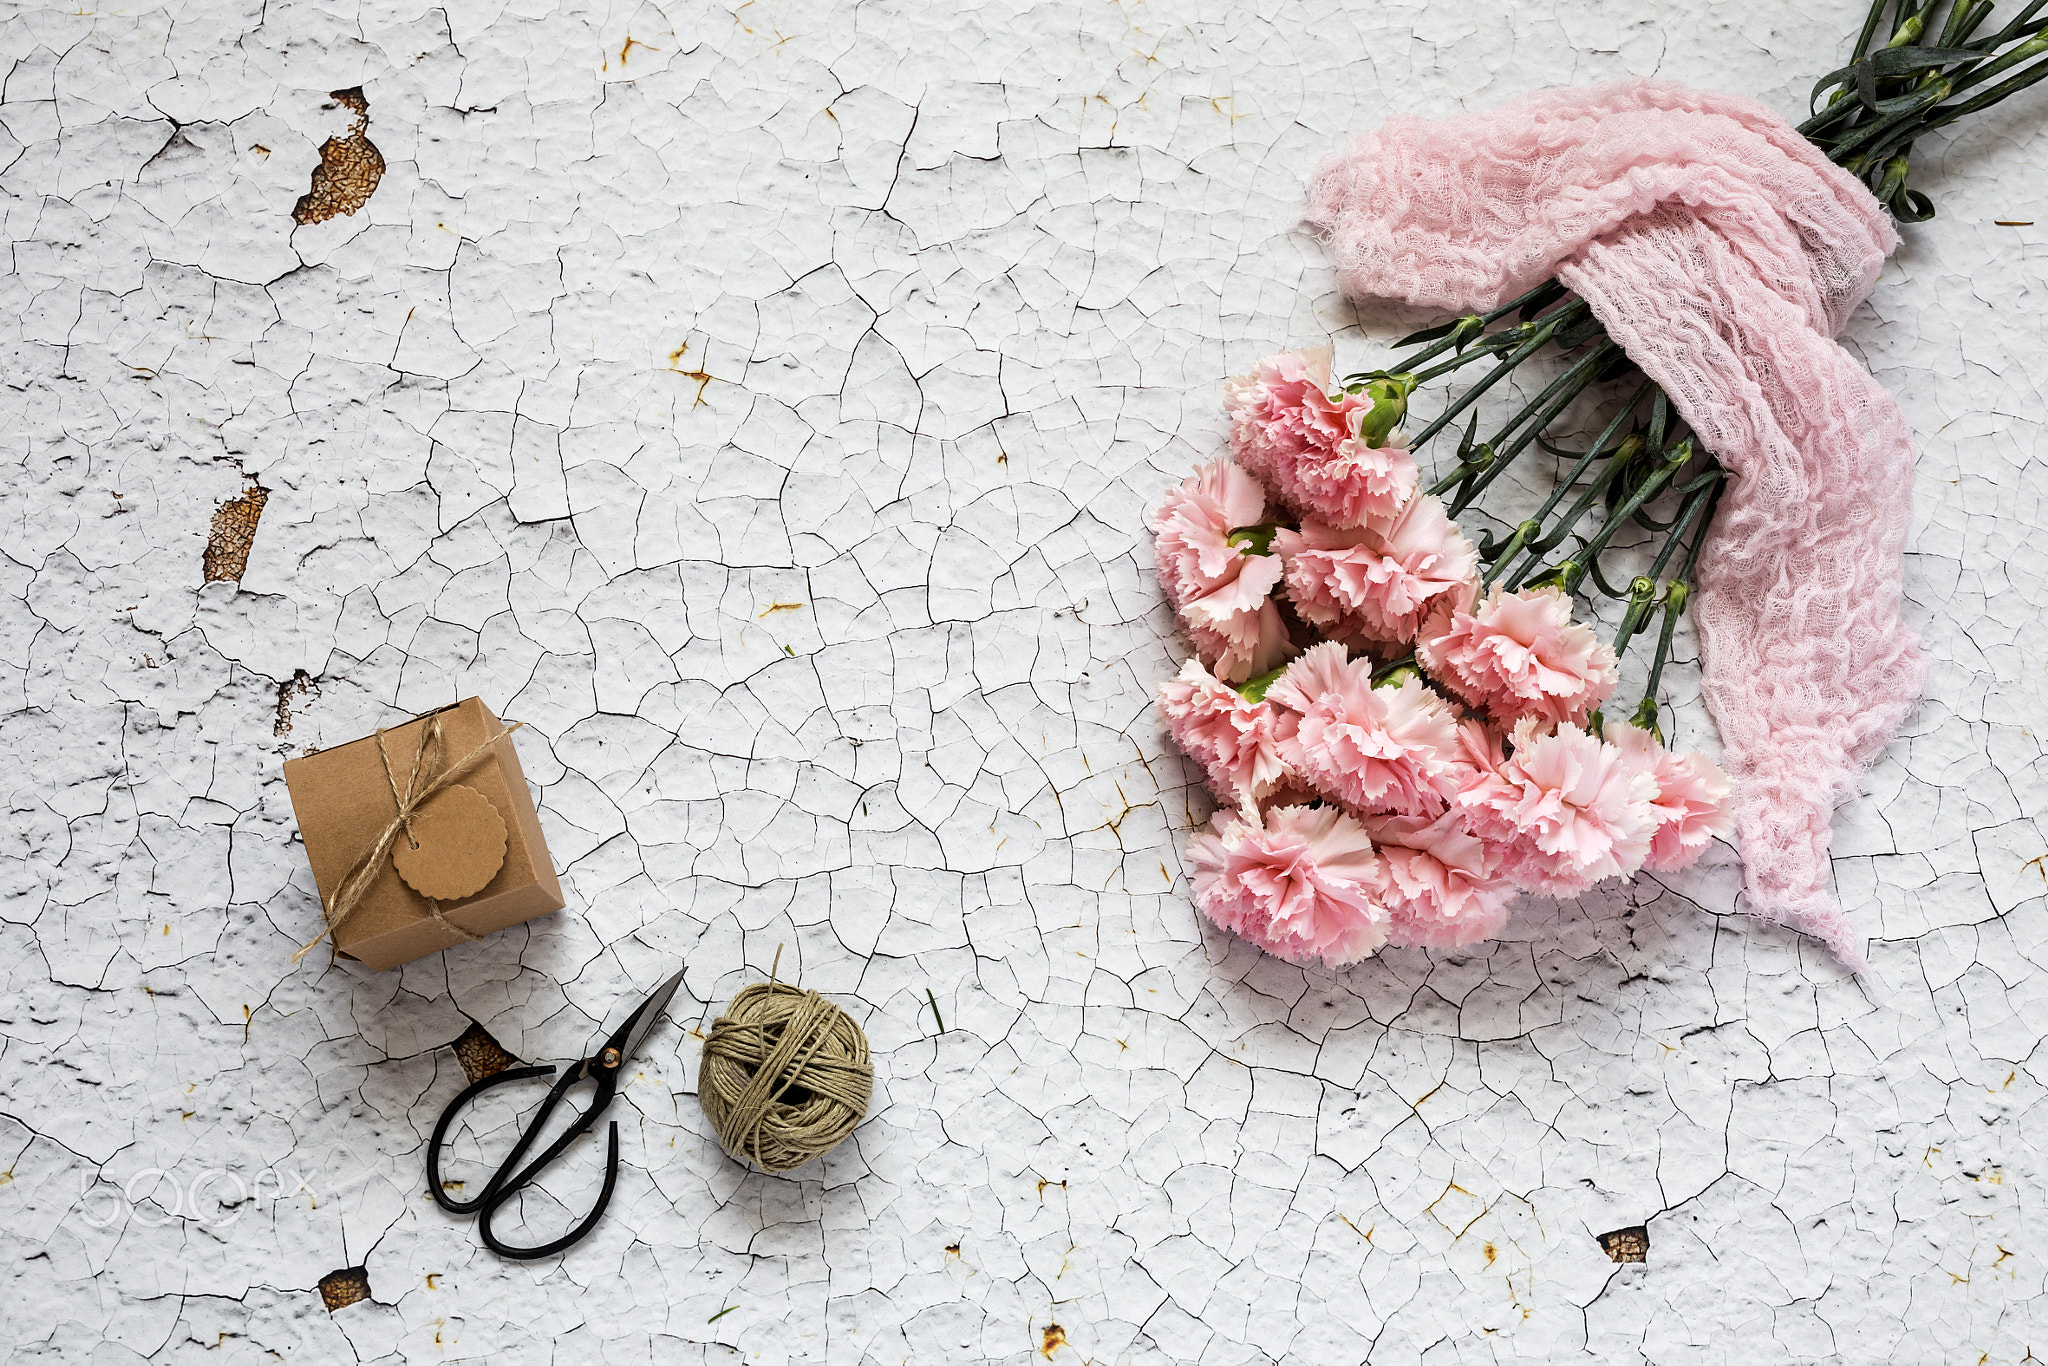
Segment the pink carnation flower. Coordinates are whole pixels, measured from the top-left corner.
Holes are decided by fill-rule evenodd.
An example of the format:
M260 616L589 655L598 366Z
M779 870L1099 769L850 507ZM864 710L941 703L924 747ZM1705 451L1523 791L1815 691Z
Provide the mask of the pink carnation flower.
M1691 864L1715 837L1726 837L1733 829L1733 815L1729 805L1734 783L1705 755L1694 751L1676 755L1665 749L1651 732L1624 722L1609 722L1603 731L1606 740L1620 750L1624 763L1636 771L1649 774L1657 790L1648 803L1655 820L1655 831L1644 866L1656 871L1675 871Z
M1588 628L1572 621L1570 599L1558 588L1526 589L1506 595L1497 586L1485 600L1469 606L1450 597L1440 599L1417 639L1417 656L1433 676L1474 707L1484 709L1504 725L1532 716L1550 725L1583 725L1590 711L1603 703L1615 685L1619 670L1612 649Z
M1269 485L1280 483L1280 466L1305 448L1331 453L1357 430L1354 413L1368 408L1363 400L1347 395L1333 402L1328 396L1332 347L1325 346L1297 352L1283 352L1260 360L1248 374L1230 377L1225 384L1225 411L1229 420L1232 454L1244 467Z
M1392 521L1343 532L1307 519L1298 530L1281 530L1273 547L1284 558L1286 591L1299 616L1329 636L1359 647L1394 645L1404 647L1414 641L1428 612L1440 601L1467 602L1476 590L1477 553L1436 499L1425 495L1412 499Z
M1520 794L1500 773L1506 762L1503 735L1491 722L1469 717L1458 722L1458 744L1449 761L1453 803L1467 828L1494 849L1512 842L1518 833L1513 821L1503 814Z
M1226 682L1238 682L1279 666L1295 653L1286 626L1270 596L1285 569L1278 555L1260 555L1228 539L1233 530L1262 523L1266 499L1257 481L1230 460L1203 466L1167 495L1152 517L1161 582L1180 623L1206 663Z
M1291 738L1299 717L1266 701L1252 702L1210 675L1197 660L1188 660L1177 677L1159 684L1159 698L1171 732L1181 749L1203 766L1212 793L1227 807L1255 806L1278 788L1291 772L1283 756L1283 742Z
M1319 958L1332 967L1358 962L1386 942L1390 915L1374 896L1378 870L1371 840L1352 818L1332 807L1278 807L1266 813L1262 826L1219 812L1190 845L1197 906L1210 921L1293 963Z
M1225 407L1231 423L1232 452L1245 467L1279 492L1283 500L1339 528L1357 527L1372 519L1390 520L1414 493L1418 472L1412 452L1392 444L1375 449L1358 437L1360 422L1375 406L1371 400L1347 393L1329 394L1331 349L1326 347L1300 352L1285 352L1264 359L1249 373L1226 382Z
M1458 746L1457 721L1451 707L1410 672L1398 686L1372 687L1370 659L1347 661L1343 645L1326 641L1306 651L1268 691L1268 699L1302 714L1287 756L1292 766L1319 790L1356 813L1436 814L1455 790L1449 760Z
M1411 450L1391 444L1375 448L1355 436L1340 443L1333 457L1324 457L1314 452L1302 452L1283 473L1280 488L1292 502L1342 528L1356 528L1395 517L1412 498L1418 483L1418 467Z
M1364 827L1377 846L1380 863L1380 896L1392 916L1388 942L1395 947L1458 947L1497 936L1505 924L1516 888L1497 873L1501 854L1465 828L1457 812L1449 811L1434 819L1417 816L1398 816L1365 822Z
M1648 806L1656 791L1653 778L1632 768L1617 747L1570 725L1540 734L1535 716L1519 721L1511 737L1513 752L1498 771L1503 786L1487 799L1494 814L1513 824L1516 834L1506 849L1505 874L1522 887L1556 896L1574 895L1607 878L1632 876L1648 853L1656 822Z

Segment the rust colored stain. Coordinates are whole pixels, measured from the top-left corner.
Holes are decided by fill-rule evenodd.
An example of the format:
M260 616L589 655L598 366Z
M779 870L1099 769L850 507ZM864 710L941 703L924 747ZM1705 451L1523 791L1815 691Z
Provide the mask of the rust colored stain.
M244 573L262 511L267 501L268 491L259 485L252 485L243 495L223 503L216 512L203 558L203 578L205 582L238 581Z
M692 406L693 412L696 407L708 406L704 396L709 383L713 381L713 376L702 370L694 371L678 371L683 377L697 382L698 388Z
M1057 1324L1050 1324L1043 1330L1041 1355L1050 1358L1056 1350L1067 1344L1067 1338L1062 1327Z
M360 87L331 92L331 98L357 116L345 137L330 137L320 148L321 163L313 170L309 191L298 200L292 215L296 223L303 225L324 222L338 215L351 215L363 206L375 191L386 168L381 152L367 139L368 106Z
M686 341L669 355L669 368L687 379L695 380L699 386L691 409L706 405L705 392L714 377L704 370L682 370L681 365L682 359L690 348Z

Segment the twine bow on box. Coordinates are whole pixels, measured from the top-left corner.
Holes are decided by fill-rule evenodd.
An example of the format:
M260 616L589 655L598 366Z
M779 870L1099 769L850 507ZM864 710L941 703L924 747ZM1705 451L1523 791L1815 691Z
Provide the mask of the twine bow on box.
M438 772L443 744L439 714L427 718L412 756L407 783L401 793L385 737L390 732L380 727L374 734L396 813L366 852L352 866L323 906L325 925L321 933L298 949L291 960L295 965L322 942L336 934L360 904L383 869L401 833L410 839L414 820L428 800L449 787L495 745L524 724L512 722ZM484 937L448 920L433 897L420 893L430 918L458 938L476 943Z

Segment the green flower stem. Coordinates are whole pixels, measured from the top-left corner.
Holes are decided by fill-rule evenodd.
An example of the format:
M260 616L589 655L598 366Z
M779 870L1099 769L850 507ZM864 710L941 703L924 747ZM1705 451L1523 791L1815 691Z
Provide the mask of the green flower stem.
M1643 697L1632 720L1638 727L1651 730L1662 743L1664 737L1657 723L1657 695L1661 682L1661 674L1669 654L1677 619L1686 609L1697 563L1721 496L1726 486L1725 481L1715 481L1698 534L1694 537L1679 575L1667 587L1664 600L1664 618Z
M1664 451L1660 463L1635 491L1610 514L1607 520L1582 550L1582 569L1566 585L1568 591L1575 591L1584 574L1612 539L1632 518L1634 513L1659 493L1694 456L1696 450L1690 438L1678 442ZM1722 473L1717 466L1695 483L1717 481Z
M1424 350L1409 357L1405 368L1411 370L1446 350L1462 349L1465 343L1505 316L1520 309L1530 316L1564 294L1564 288L1554 280L1548 280L1484 315L1468 315L1416 332L1394 343L1393 350L1430 341ZM1347 384L1363 377L1355 375Z
M1533 518L1519 523L1509 541L1497 551L1493 550L1489 535L1487 543L1480 548L1481 557L1489 561L1489 567L1483 577L1479 590L1482 595L1491 587L1495 579L1532 538L1536 537L1541 530L1541 523Z
M1866 126L1860 126L1836 142L1829 150L1829 156L1839 164L1847 163L1868 148L1882 144L1887 149L1900 143L1896 141L1886 142L1887 138L1908 125L1920 113L1952 93L1952 84L1944 80L1913 95L1902 109Z
M1486 342L1475 344L1450 360L1415 374L1414 379L1418 385L1452 372L1476 360L1498 353L1513 344L1515 333L1521 333L1524 341L1537 330L1530 324L1520 324L1517 328L1496 334Z
M1653 731L1661 742L1663 738L1661 728L1656 722L1657 710L1656 698L1661 682L1662 670L1668 658L1678 619L1686 609L1690 589L1685 579L1674 579L1667 586L1663 600L1663 619L1643 698L1632 720L1640 728Z
M1699 534L1695 536L1688 549L1687 557L1678 577L1688 583L1693 581L1695 569L1719 502L1726 487L1726 479L1716 479L1711 485L1711 493L1707 499L1704 516L1701 521Z
M1551 316L1529 340L1452 404L1410 443L1410 449L1417 449L1473 403L1495 384L1545 345L1568 320L1564 315L1573 307L1567 306ZM1583 316L1584 304L1578 302L1579 316Z
M1462 352L1471 339L1482 334L1490 319L1484 315L1465 314L1447 323L1412 334L1396 343L1393 349L1397 350L1406 345L1429 341L1424 349L1408 357L1405 368L1411 370L1445 351ZM1348 376L1344 384L1348 387L1366 377L1365 373Z
M1833 106L1800 125L1797 130L1811 140L1820 141L1820 135L1831 128L1849 123L1862 112L1873 112L1880 115L1911 114L1925 108L1928 102L1925 89L1917 89L1905 95L1877 102L1867 110L1859 103L1844 103Z
M1672 532L1649 570L1652 577L1661 577L1670 559L1684 539L1688 529L1702 510L1718 502L1725 483L1724 472L1717 468L1686 485L1684 490L1687 500ZM1684 572L1688 577L1698 555L1700 538L1696 537L1689 551Z
M2039 31L2048 21L2038 23L2030 22L2043 7L2048 4L2048 0L2032 0L2001 30L1985 38L1970 42L1968 46L1987 52L1993 51L2016 38L2023 39Z
M2048 42L2041 34L2037 33L2002 55L1969 68L1954 79L1954 93L1960 93L1980 85L1985 81L2048 50Z
M1888 151L1893 147L1908 145L1927 132L1943 127L1966 115L1990 106L2035 83L2048 74L2048 62L2037 62L1974 98L1936 110L1932 115L1913 127L1909 136L1897 137L1883 150ZM2031 39L2027 46L2048 39L2048 32ZM2048 43L2044 43L2040 51L2048 51Z
M1862 29L1854 47L1852 61L1861 61L1868 53L1886 9L1890 8L1891 0L1873 0Z
M1640 507L1658 493L1693 456L1695 450L1690 440L1680 442L1663 452L1660 463L1635 491L1611 513L1604 524L1573 558L1572 568L1565 574L1562 585L1568 594L1576 591L1594 560Z
M1549 532L1531 542L1527 548L1527 558L1505 584L1506 591L1515 591L1550 551L1561 545L1590 508L1605 492L1613 480L1619 476L1636 454L1632 452L1628 461L1618 457L1610 461L1595 480ZM1640 446L1639 438L1631 437Z
M1633 637L1647 623L1657 582L1694 521L1708 504L1718 498L1725 481L1714 479L1706 486L1694 490L1689 496L1671 534L1645 576L1637 577L1631 585L1630 607L1617 631L1613 646L1617 659L1624 655ZM1695 538L1695 547L1704 534ZM1688 570L1693 559L1688 555Z
M1993 7L1990 0L1956 0L1936 45L1943 48L1953 48L1966 39Z
M1465 449L1466 443L1462 442L1457 469L1454 473L1458 479L1456 499L1466 497L1474 479L1492 464L1494 457L1493 447L1482 442L1469 450Z
M1495 451L1489 467L1467 486L1463 486L1447 511L1454 517L1481 493L1528 447L1548 424L1594 381L1600 368L1621 350L1617 344L1604 338L1509 421L1489 445ZM1498 443L1526 422L1527 430L1511 444L1502 449ZM1449 476L1430 491L1439 492L1451 482Z
M1617 472L1634 459L1642 444L1639 437L1632 435L1610 450L1606 447L1655 386L1646 380L1615 415L1580 457L1568 473L1558 480L1550 495L1531 519L1541 526L1594 461L1605 458L1609 461L1602 474L1550 534L1533 540L1529 562L1522 567L1525 573L1540 556L1559 544ZM1511 592L1518 585L1519 574L1506 585ZM1500 564L1505 567L1505 554Z
M1617 630L1612 649L1618 661L1624 655L1629 643L1645 623L1653 607L1656 594L1656 578L1650 574L1633 578L1628 599L1629 605Z

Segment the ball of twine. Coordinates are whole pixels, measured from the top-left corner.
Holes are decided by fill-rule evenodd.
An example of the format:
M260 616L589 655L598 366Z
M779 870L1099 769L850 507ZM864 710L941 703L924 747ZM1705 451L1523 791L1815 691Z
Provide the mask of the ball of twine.
M698 1093L702 1108L727 1152L772 1174L790 1170L837 1147L865 1117L871 1094L873 1072L866 1035L848 1015L815 992L771 980L743 988L713 1025L700 1066Z

